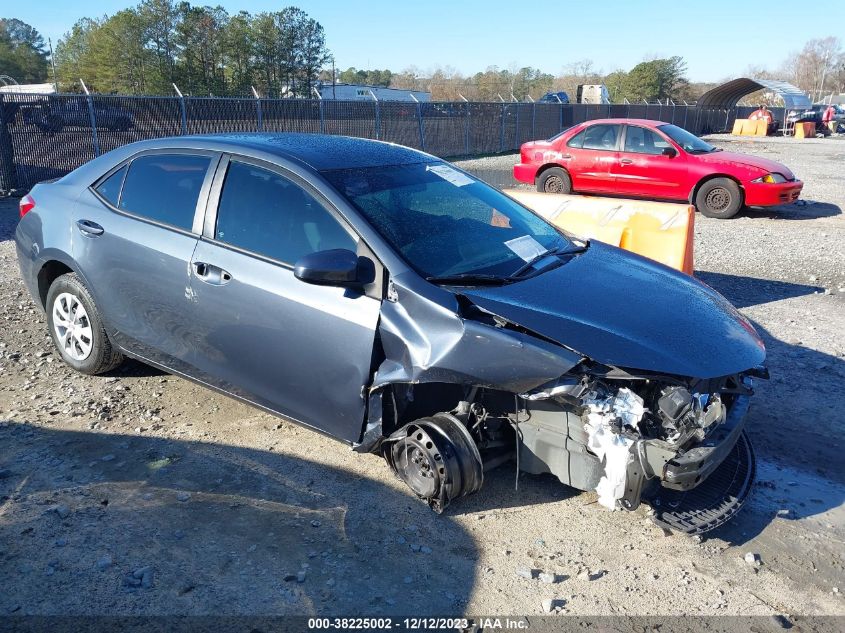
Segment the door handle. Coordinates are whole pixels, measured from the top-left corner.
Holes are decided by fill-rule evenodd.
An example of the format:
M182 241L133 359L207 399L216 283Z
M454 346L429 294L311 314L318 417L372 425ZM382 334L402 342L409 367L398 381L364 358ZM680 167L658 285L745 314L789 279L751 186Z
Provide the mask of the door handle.
M101 235L104 233L103 227L92 221L84 219L81 219L76 222L77 227L82 234L93 237Z
M632 164L633 162L633 160L628 158L624 158L620 159L620 164L625 165Z
M232 275L227 271L219 267L203 262L193 262L193 268L195 276L202 281L211 285L224 285L232 280Z
M560 157L561 160L570 160L572 159L572 155L568 154L561 154Z

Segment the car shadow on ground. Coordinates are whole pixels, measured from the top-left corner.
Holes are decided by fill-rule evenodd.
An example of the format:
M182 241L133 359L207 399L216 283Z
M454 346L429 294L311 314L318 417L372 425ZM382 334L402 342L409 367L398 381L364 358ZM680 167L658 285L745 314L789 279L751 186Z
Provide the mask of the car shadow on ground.
M348 615L418 614L430 615L454 612L466 604L473 588L478 553L474 538L447 516L437 516L398 486L393 488L351 471L274 452L237 446L108 433L55 430L16 420L0 423L0 539L0 578L4 587L0 608L18 614L309 614L330 612ZM132 573L151 567L150 586L138 586L144 575Z
M769 207L746 207L739 213L737 217L747 216L752 218L806 220L837 216L842 214L841 208L836 204L807 200L799 200L792 204Z
M695 277L717 291L730 301L737 308L744 308L756 305L823 292L824 288L816 286L730 274L705 271L695 271Z
M845 372L845 359L777 339L758 323L753 324L767 347L767 363L772 377L767 381L757 381L747 424L748 434L756 450L757 472L754 488L747 506L731 521L707 534L739 546L757 537L775 520L798 521L810 518L832 521L821 517L832 511L838 511L845 502L845 468L841 456L845 444L840 439L842 432L841 411L845 410L845 392L841 387Z

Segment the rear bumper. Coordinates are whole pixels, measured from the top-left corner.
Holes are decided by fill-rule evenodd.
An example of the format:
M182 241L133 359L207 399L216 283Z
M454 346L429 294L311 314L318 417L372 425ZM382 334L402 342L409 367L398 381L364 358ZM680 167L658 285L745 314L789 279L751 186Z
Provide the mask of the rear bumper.
M35 274L35 260L32 245L26 238L22 236L19 227L16 231L15 245L20 275L28 291L36 304L41 307L41 303L38 289L37 274Z
M534 183L538 166L533 164L524 164L520 163L513 166L513 175L515 179L520 182L532 184Z
M745 193L745 204L749 206L772 206L792 203L798 199L803 188L803 182L797 180L789 182L776 184L760 183L754 183L748 182L744 183Z

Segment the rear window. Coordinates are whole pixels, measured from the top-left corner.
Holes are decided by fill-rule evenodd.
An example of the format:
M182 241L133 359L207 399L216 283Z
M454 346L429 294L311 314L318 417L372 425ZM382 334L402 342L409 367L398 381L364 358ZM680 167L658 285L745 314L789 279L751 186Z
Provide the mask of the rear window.
M180 154L156 154L139 157L132 161L125 179L118 208L139 216L186 230L191 230L199 193L210 163L209 157Z
M125 165L101 182L96 188L99 195L112 205L116 207L118 206L119 195L124 176L129 166Z

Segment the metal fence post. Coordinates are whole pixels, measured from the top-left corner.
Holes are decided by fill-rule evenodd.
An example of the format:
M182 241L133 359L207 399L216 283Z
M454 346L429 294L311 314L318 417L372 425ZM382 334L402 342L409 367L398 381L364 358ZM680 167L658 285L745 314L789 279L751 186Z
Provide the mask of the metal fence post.
M465 128L464 132L465 142L465 155L469 156L470 152L470 110L469 103L465 103L466 112L465 121Z
M320 121L320 133L325 135L325 107L322 98L318 102Z
M506 113L505 110L506 106L503 101L501 108L501 123L500 146L500 153L503 153L505 149L505 117Z
M559 98L557 99L561 102L558 104L559 110L559 132L562 132L564 128L563 127L563 120L564 106L562 102Z
M187 132L187 117L185 99L183 95L174 82L172 85L177 94L180 103L181 121L181 134L186 136Z
M420 144L422 151L426 151L426 146L424 129L422 105L418 100L416 105L417 109L417 113L419 130Z
M96 157L100 155L100 150L96 122L96 117L92 97L83 80L80 77L80 82L85 93L87 102L90 122L92 129L92 136L94 155Z
M255 100L256 105L257 127L257 131L263 132L263 115L260 96L254 86L250 86Z
M520 108L518 103L516 108L515 123L515 146L519 148L520 142L519 143L520 138Z
M8 116L4 100L4 95L0 93L0 192L8 193L18 188L17 181L17 175L15 166L14 151L9 125L14 114L14 109L9 107L10 114Z

